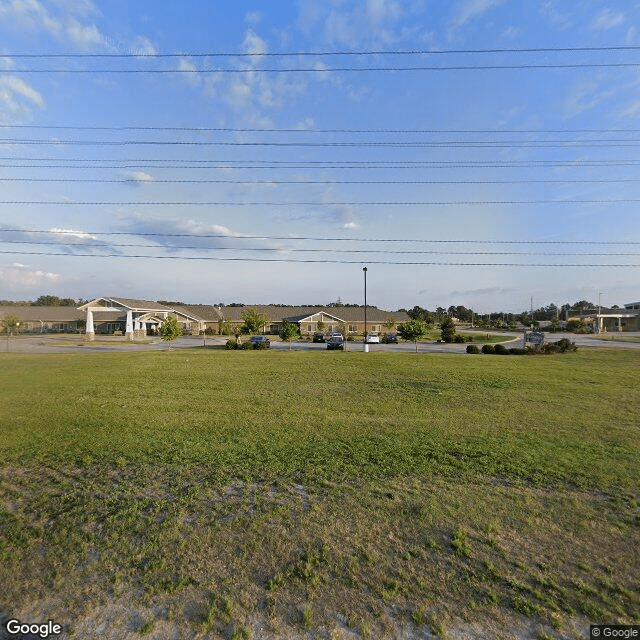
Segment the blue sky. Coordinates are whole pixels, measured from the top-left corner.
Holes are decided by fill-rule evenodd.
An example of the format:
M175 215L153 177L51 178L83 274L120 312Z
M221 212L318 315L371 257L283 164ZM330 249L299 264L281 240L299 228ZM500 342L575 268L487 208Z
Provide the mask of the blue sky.
M640 65L640 7L636 2L473 0L388 0L213 3L103 2L88 0L0 0L0 299L33 299L43 294L90 298L102 295L206 303L225 302L306 304L363 301L363 265L368 267L368 302L386 308L464 304L480 312L525 310L530 306L589 299L612 305L640 299L638 267L587 266L640 264L639 174L640 156ZM84 54L80 57L24 57L20 54ZM334 55L368 51L368 55Z

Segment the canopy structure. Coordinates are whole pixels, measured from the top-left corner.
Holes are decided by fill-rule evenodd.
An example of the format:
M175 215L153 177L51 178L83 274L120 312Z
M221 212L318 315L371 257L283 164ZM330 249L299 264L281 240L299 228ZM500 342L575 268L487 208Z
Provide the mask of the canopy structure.
M149 332L158 334L161 325L168 316L175 317L181 325L184 331L189 333L198 332L204 328L202 319L194 315L151 301L109 297L100 297L80 306L79 309L86 312L86 336L90 340L95 338L96 328L96 323L107 322L111 325L116 324L125 325L124 334L127 339L132 340L136 337L146 336Z

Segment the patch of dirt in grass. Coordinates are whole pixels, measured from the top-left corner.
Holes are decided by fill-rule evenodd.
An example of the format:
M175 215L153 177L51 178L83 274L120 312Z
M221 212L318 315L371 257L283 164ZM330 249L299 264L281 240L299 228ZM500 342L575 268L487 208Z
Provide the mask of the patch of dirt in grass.
M399 638L527 639L580 637L591 618L623 623L640 620L640 600L637 579L639 545L638 496L628 492L585 492L566 487L544 488L510 483L508 478L477 478L474 483L422 477L303 484L287 480L236 479L221 485L207 467L181 468L158 465L108 469L97 465L71 469L3 468L0 478L0 612L30 623L51 619L64 625L68 640L149 638L300 639Z

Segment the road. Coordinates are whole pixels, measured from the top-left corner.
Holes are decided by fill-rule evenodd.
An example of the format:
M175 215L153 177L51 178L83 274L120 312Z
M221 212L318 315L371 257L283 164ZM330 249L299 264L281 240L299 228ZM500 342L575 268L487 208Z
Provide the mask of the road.
M218 336L202 338L193 336L181 337L169 344L157 338L151 338L143 342L125 342L122 337L102 336L91 342L85 340L83 335L49 334L38 335L23 335L0 339L0 352L29 353L64 353L171 350L188 348L221 346L225 344L227 338ZM565 337L574 342L580 347L597 347L635 349L640 349L640 342L625 342L617 340L599 340L596 336L565 333L546 334L546 341L555 341ZM418 353L465 353L467 344L448 344L432 342L418 342ZM326 344L302 341L287 343L273 341L270 346L274 350L326 350ZM416 346L411 342L403 342L399 344L369 344L369 353L384 352L416 353ZM522 346L522 333L498 333L504 337L506 346ZM346 342L347 351L364 351L363 342ZM619 337L633 337L640 340L640 332L628 332ZM487 332L477 332L483 336Z

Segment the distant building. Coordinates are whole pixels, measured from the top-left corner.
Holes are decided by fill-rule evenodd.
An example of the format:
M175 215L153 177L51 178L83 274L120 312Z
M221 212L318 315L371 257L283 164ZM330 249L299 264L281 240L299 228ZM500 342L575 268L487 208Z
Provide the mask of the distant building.
M573 310L569 309L565 312L567 320L582 320L586 325L588 330L595 333L611 332L640 331L640 302L624 304L624 308L614 308L596 307L588 309Z

